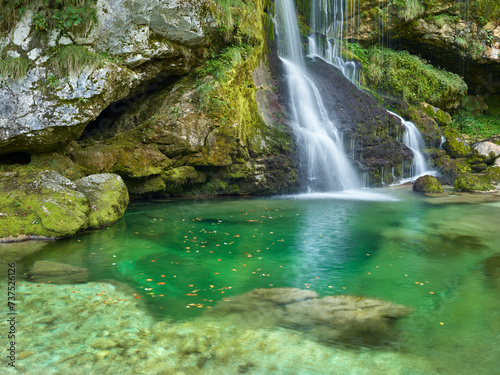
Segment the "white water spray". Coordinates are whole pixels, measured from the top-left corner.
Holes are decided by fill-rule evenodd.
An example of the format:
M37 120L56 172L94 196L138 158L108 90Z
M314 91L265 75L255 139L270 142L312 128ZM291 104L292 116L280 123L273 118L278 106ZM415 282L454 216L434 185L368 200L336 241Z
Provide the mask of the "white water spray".
M338 129L329 117L318 89L306 72L301 43L293 0L277 0L276 5L278 22L279 50L280 56L285 66L290 96L290 104L294 118L293 127L299 142L303 147L308 181L308 191L329 191L358 189L362 186L357 175L344 152Z
M425 142L420 132L413 122L407 121L395 113L388 111L391 114L400 119L406 131L403 137L403 142L412 152L414 156L411 167L411 177L400 181L402 183L414 180L421 176L428 174L433 175L437 173L435 171L429 170L426 158L424 154L421 150L425 147Z

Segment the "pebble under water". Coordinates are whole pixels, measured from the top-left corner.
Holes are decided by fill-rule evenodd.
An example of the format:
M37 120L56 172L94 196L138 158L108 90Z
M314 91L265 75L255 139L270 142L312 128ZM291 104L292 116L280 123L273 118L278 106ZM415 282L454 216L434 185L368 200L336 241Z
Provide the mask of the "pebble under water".
M461 195L433 198L418 196L402 187L382 190L362 196L346 194L264 198L138 202L130 204L124 217L113 226L72 238L47 243L38 251L18 261L19 270L28 270L36 260L60 262L90 269L91 283L76 285L54 285L21 280L17 288L19 297L17 370L27 374L108 374L434 374L495 374L500 366L499 336L500 332L500 200L486 203L465 204ZM351 343L324 342L300 330L270 325L258 311L242 320L211 317L210 312L218 304L254 289L288 287L314 290L322 297L330 295L353 295L371 297L412 307L415 312L397 322L398 334L384 346ZM7 323L0 323L3 333Z

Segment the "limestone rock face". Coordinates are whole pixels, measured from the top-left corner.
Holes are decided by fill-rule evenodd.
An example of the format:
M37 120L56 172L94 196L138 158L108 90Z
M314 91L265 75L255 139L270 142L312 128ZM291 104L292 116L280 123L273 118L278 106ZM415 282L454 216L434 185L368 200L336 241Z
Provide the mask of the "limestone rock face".
M116 0L112 1L104 0L99 0L97 4L99 19L99 25L89 39L93 40L99 49L124 58L125 65L136 66L155 58L163 58L176 56L179 52L172 43L186 46L187 48L204 46L208 44L209 38L203 27L210 27L210 23L203 15L203 5L207 2L202 0L193 1L171 0L138 0L130 1ZM186 65L179 61L180 66Z
M0 239L7 240L14 240L45 237L57 238L75 234L88 228L100 227L112 223L122 216L128 203L128 193L120 176L111 174L89 176L74 182L54 171L47 170L18 176L14 175L0 178L0 192L3 198L0 202Z
M206 316L233 316L251 325L276 325L308 332L320 340L380 344L396 333L395 321L408 315L414 310L405 306L370 298L347 295L330 296L319 298L315 291L292 288L270 288L268 289L257 289L241 295L236 296L217 304Z
M89 281L89 270L85 268L77 267L62 263L45 261L36 261L28 273L30 280L36 282L49 282L55 284L70 284L85 283Z
M70 76L53 91L49 93L45 86L45 80L52 73L42 66L36 66L29 70L26 77L20 81L8 80L4 82L0 81L0 153L20 151L39 152L52 150L79 136L87 123L96 118L99 113L113 101L129 94L132 84L140 78L132 72L113 64L109 63L98 69L87 68L78 76Z
M423 193L443 193L444 191L442 186L434 176L426 175L418 178L415 182L413 186L413 191Z
M107 107L114 102L132 95L161 72L162 77L185 74L205 59L199 50L208 44L209 33L214 27L203 10L208 1L152 0L129 1L117 0L99 0L96 5L98 22L85 38L69 38L56 30L49 32L49 43L54 49L50 50L40 43L31 19L33 12L28 10L11 32L1 40L1 46L8 56L27 62L28 68L26 75L19 79L0 77L0 154L22 151L33 152L44 152L54 150L79 137L86 125L93 120ZM66 48L70 51L69 55L85 53L93 60L75 71L65 75L56 69L57 54Z

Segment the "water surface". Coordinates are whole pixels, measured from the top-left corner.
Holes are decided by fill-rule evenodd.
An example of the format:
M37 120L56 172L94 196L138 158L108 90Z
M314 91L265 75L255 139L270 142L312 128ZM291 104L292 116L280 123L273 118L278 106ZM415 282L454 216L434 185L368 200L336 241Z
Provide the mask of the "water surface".
M373 297L414 307L416 312L399 322L401 333L396 349L367 348L367 353L383 350L398 350L402 355L413 354L430 362L437 373L454 374L493 374L499 369L500 289L498 266L490 257L500 253L500 206L499 202L474 204L435 204L436 200L421 197L403 189L388 189L359 195L315 195L292 197L182 201L153 201L130 204L124 217L111 228L48 244L40 251L25 258L26 267L38 260L57 261L91 269L91 280L115 279L132 286L151 315L160 320L169 319L180 322L194 320L220 301L256 288L291 287L314 290L322 296L333 294L350 294ZM325 373L317 368L302 373Z

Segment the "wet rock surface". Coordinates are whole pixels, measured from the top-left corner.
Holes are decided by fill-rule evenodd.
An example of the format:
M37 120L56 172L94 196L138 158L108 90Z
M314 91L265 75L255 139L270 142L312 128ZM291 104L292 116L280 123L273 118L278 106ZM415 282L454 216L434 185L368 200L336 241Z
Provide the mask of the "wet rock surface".
M392 115L373 98L360 90L343 76L341 72L330 64L319 58L308 60L307 64L308 70L322 96L324 104L333 123L343 132L345 151L353 160L363 172L368 172L370 186L380 186L384 184L392 183L394 179L402 176L405 171L408 176L410 171L405 170L404 162L412 160L413 154L407 146L396 140L401 138L404 133L404 128L399 119ZM391 172L394 168L394 177Z
M413 310L409 307L371 298L347 295L330 296L319 298L316 292L309 290L304 290L293 288L271 288L267 289L257 289L242 295L238 295L218 304L205 315L216 317L231 315L251 326L276 325L303 331L322 341L337 341L352 344L385 344L397 335L396 321L410 314Z

